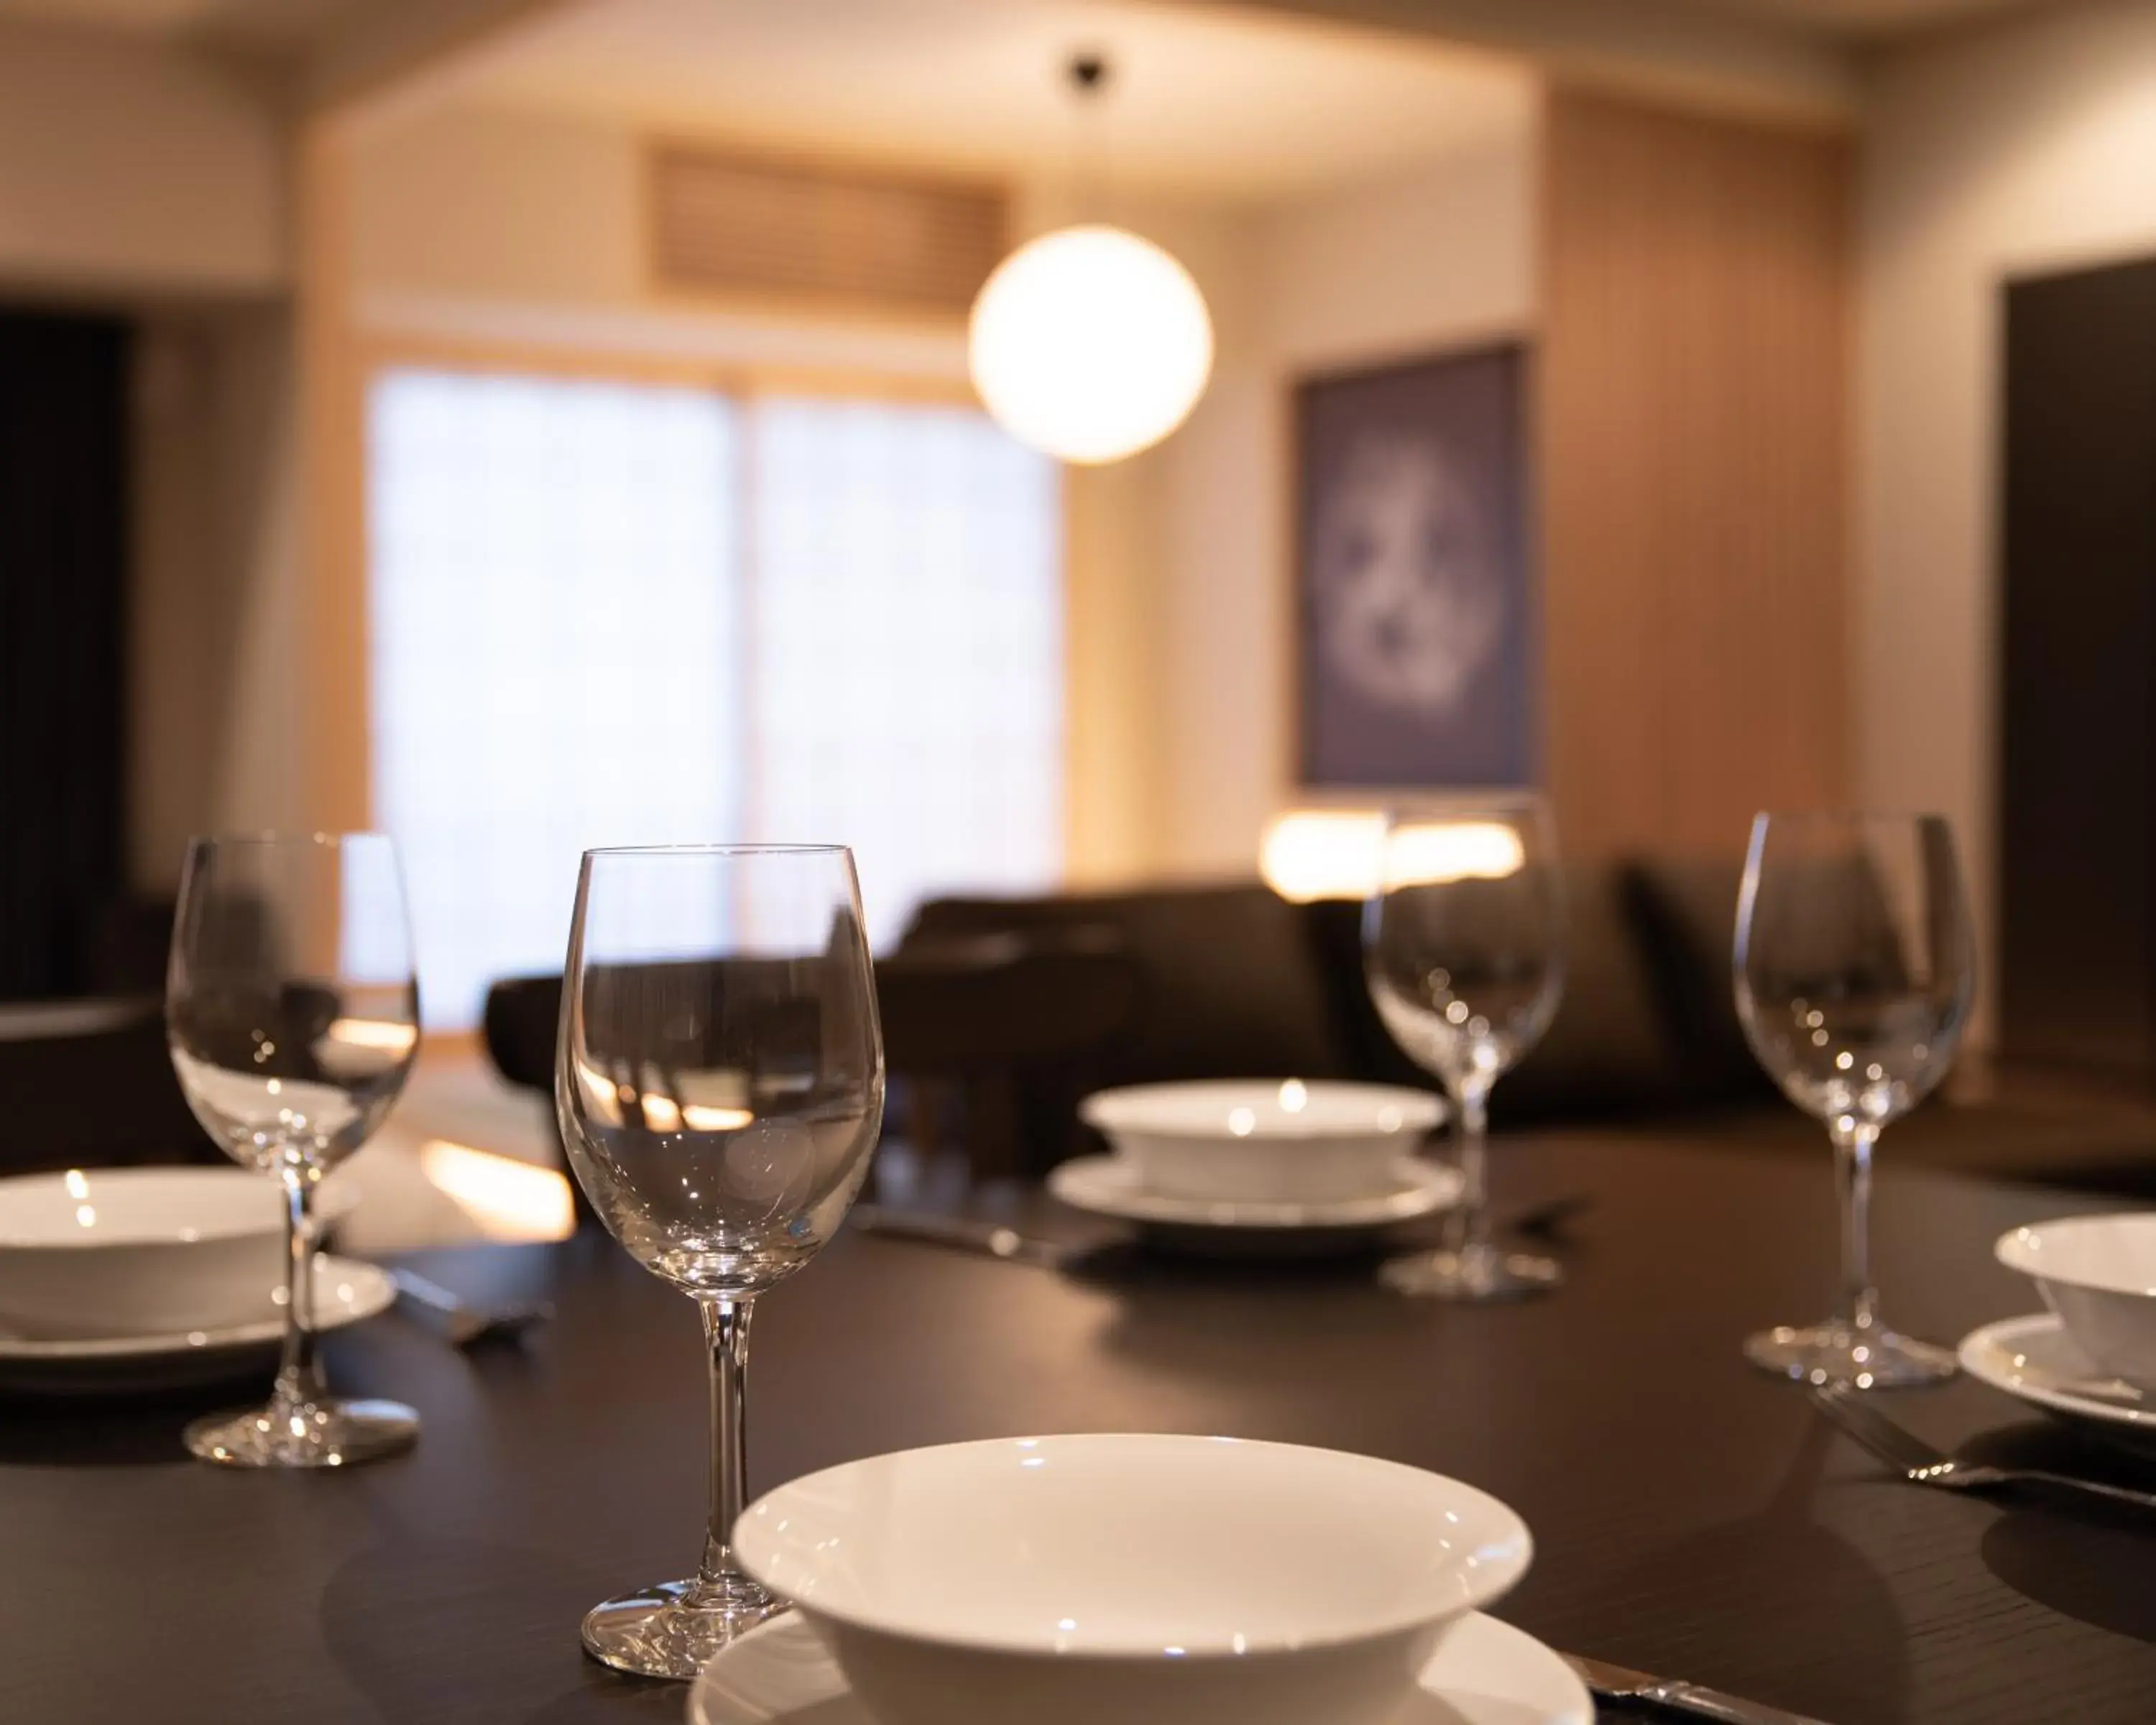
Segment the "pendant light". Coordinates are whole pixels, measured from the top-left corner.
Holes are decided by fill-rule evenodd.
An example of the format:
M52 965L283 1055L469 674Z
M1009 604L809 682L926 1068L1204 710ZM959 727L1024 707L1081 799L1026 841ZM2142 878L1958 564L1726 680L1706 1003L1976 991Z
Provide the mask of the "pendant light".
M1204 298L1187 270L1167 251L1127 229L1101 223L1058 228L1027 242L1004 259L985 283L971 309L968 366L976 388L992 416L1018 439L1067 462L1101 465L1132 455L1166 437L1186 418L1206 387L1214 355L1213 331ZM1106 78L1106 62L1096 55L1075 57L1069 74L1081 101L1095 99Z

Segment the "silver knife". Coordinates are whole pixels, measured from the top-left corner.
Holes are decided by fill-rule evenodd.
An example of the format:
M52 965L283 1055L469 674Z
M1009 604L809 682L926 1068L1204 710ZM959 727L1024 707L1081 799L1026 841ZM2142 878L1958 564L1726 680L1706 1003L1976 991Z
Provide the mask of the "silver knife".
M1061 1268L1079 1250L1064 1243L1025 1235L1004 1224L927 1212L896 1209L877 1204L855 1204L850 1219L862 1231L928 1244L1051 1270Z
M1765 1704L1747 1701L1697 1684L1666 1679L1576 1656L1563 1655L1566 1662L1599 1701L1656 1707L1696 1718L1722 1722L1727 1725L1823 1725L1823 1722Z

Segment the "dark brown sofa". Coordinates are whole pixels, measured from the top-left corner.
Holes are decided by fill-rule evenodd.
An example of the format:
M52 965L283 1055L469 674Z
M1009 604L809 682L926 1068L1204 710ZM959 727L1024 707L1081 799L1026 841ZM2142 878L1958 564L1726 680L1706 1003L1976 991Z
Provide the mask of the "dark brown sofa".
M1609 865L1571 865L1566 871L1568 972L1563 999L1545 1040L1493 1092L1492 1125L1693 1143L1705 1148L1766 1147L1825 1157L1823 1128L1784 1101L1751 1055L1735 1011L1731 969L1740 870L1735 861L1637 860ZM1233 1076L1338 1076L1430 1086L1385 1033L1363 986L1359 903L1330 901L1295 906L1254 882L1022 899L944 898L921 906L900 948L996 931L1050 939L1081 927L1116 940L1141 976L1142 1008L1127 1034L1105 1050L1087 1076L1098 1083ZM2074 1075L1984 1075L1973 1058L1948 1091L1891 1128L1881 1153L1902 1160L2097 1192L2156 1197L2156 1101ZM1073 1142L1065 1091L1050 1086L1027 1111L1036 1145Z
M930 1010L946 1014L975 953L1002 954L980 986L1003 990L970 1023L1014 1021L1013 965L1052 978L1058 953L1121 959L1114 1012L1088 1009L1086 1034L1058 1049L1034 1035L1014 1040L991 1084L1000 1137L1015 1140L1018 1163L1034 1173L1089 1142L1073 1111L1086 1090L1109 1085L1223 1076L1332 1077L1431 1086L1383 1031L1362 982L1359 903L1291 904L1253 881L1017 898L947 897L925 902L879 973L893 1076L939 1081L952 1070ZM1823 1129L1781 1099L1748 1052L1734 1010L1730 972L1739 871L1733 862L1637 861L1567 869L1568 968L1564 998L1545 1040L1494 1091L1493 1125L1727 1147L1774 1147L1825 1157ZM1883 1154L2018 1179L2156 1197L2156 1105L2076 1081L1995 1086L1982 1096L1966 1079L1889 1131ZM543 1086L551 1074L558 978L498 984L487 1008L488 1045L506 1076ZM1053 992L1030 1009L1055 1016Z
M1141 977L1142 1008L1129 1031L1107 1050L1100 1076L1115 1084L1211 1076L1302 1076L1430 1086L1383 1030L1363 983L1359 902L1290 903L1255 882L1026 898L942 898L921 905L899 947L901 952L998 932L1029 939L1111 939L1129 955ZM1543 1045L1498 1086L1491 1108L1497 1124L1641 1116L1661 1110L1763 1101L1774 1092L1743 1043L1727 984L1731 934L1715 931L1712 904L1724 887L1733 923L1736 872L1576 867L1567 871L1567 980L1561 1005Z

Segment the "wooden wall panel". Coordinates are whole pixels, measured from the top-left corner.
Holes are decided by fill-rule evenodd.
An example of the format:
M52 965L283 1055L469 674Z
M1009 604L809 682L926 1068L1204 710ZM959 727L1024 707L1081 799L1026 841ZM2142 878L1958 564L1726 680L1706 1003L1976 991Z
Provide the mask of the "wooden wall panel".
M1540 381L1548 777L1569 849L1581 854L1736 854L1756 809L1837 803L1849 796L1846 566L1850 163L1837 138L1663 112L1561 90L1549 101L1543 203L1544 340Z

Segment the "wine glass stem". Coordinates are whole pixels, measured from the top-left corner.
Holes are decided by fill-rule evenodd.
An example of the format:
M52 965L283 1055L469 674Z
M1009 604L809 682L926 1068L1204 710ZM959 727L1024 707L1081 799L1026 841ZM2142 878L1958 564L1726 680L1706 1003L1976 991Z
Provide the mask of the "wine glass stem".
M1486 1246L1488 1235L1486 1198L1486 1106L1490 1086L1486 1078L1462 1081L1455 1091L1456 1159L1463 1183L1457 1209L1457 1250L1470 1251Z
M1830 1128L1835 1150L1837 1186L1840 1209L1841 1293L1836 1325L1856 1331L1869 1331L1875 1322L1876 1295L1869 1266L1869 1214L1872 1150L1879 1135L1879 1127L1841 1115L1830 1121Z
M739 1576L731 1550L731 1532L746 1507L745 1408L746 1372L752 1305L748 1297L705 1297L699 1300L709 1356L711 1462L709 1528L698 1580L707 1585L722 1584Z
M314 1183L305 1168L286 1168L280 1174L285 1197L286 1283L285 1324L280 1369L274 1389L273 1406L281 1409L310 1405L322 1400L326 1392L317 1356L317 1337L312 1307L312 1263L314 1236L311 1211Z

